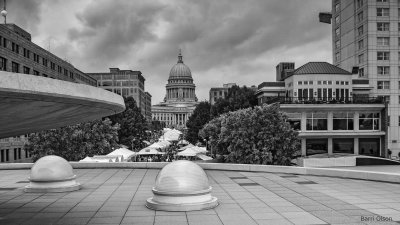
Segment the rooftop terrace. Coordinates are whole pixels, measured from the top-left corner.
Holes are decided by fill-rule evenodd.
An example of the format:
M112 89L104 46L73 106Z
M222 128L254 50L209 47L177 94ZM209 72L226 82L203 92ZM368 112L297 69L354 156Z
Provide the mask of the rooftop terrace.
M274 225L287 224L399 224L393 221L400 221L400 184L331 177L289 174L285 173L250 172L219 170L206 170L213 190L212 195L218 198L220 205L213 209L203 211L179 212L154 211L146 208L145 203L146 199L153 196L151 189L154 185L155 178L160 169L104 168L95 169L74 169L82 186L82 190L68 193L52 193L44 194L23 192L23 187L27 185L28 169L10 170L0 170L0 224L109 224L176 224L210 224L214 225L231 224L270 224ZM378 215L390 218L391 222L385 223L377 221ZM375 219L374 223L363 222L361 216ZM398 170L399 167L391 166L389 170Z

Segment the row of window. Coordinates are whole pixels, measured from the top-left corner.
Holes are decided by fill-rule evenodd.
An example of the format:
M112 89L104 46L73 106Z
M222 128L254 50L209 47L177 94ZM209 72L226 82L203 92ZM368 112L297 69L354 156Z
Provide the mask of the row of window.
M319 85L334 85L332 84L336 83L336 85L349 85L349 81L338 81L324 80L322 81L320 80L316 82ZM298 85L312 85L315 83L312 81L298 81Z
M98 80L99 87L100 86L121 86L121 87L123 86L128 87L137 86L138 84L138 82L136 81L114 81L114 82L111 80Z
M169 80L168 84L169 83L194 83L190 80Z
M311 113L306 113L306 130L311 131L328 130L328 113L324 112L316 112ZM348 112L334 112L333 117L332 130L354 130L354 113ZM371 130L378 131L380 128L380 113L360 113L358 119L359 125L358 130ZM288 113L288 121L294 130L301 130L301 113Z
M310 100L314 98L321 100L327 100L327 99L331 100L336 99L336 100L347 99L350 97L351 93L349 89L343 89L336 88L338 89L326 88L319 88L315 89L311 88L306 88L302 89L297 89L297 92L294 92L294 96L296 97L298 93L298 98L301 99L306 99Z
M358 138L358 153L361 155L375 156L379 156L380 150L380 138ZM323 154L328 154L328 138L320 138L318 139L306 139L306 155ZM332 149L333 153L341 153L354 154L354 138L332 138Z
M50 63L50 68L55 71L56 69L56 64L41 56L35 53L32 53L29 49L23 48L23 56L28 59L30 59L32 54L33 56L33 61L37 63L41 61L43 66L48 67L49 61ZM11 49L14 53L19 54L20 54L20 46L17 44L4 38L5 37L0 36L0 46L5 47L3 48L8 48L8 42L11 42ZM64 76L68 76L72 79L74 79L74 73L71 71L69 71L65 68L60 67L62 66L57 65L57 69L58 73L62 74L63 72ZM7 59L6 59L2 57L0 59L0 70L5 71L7 71ZM92 84L92 85L96 86L95 82L87 78L80 75L79 74L78 79L88 84ZM19 64L20 63L12 62L12 66L11 71L14 72L18 73L20 72L20 68ZM26 74L31 74L31 71L29 67L24 66L22 72ZM33 70L33 75L39 75L39 71ZM48 78L48 75L44 74L41 75Z
M10 161L10 149L1 149L0 152L0 161L2 162L6 162ZM13 159L16 160L22 159L22 149L20 148L14 148L13 151ZM31 156L29 152L30 151L24 150L25 154L25 158L27 158L31 157Z

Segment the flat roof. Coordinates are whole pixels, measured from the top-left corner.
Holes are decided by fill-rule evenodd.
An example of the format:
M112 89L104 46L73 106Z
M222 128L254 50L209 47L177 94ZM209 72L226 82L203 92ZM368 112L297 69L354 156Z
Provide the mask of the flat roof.
M213 224L217 225L230 224L341 224L364 224L360 218L383 216L394 221L400 221L399 201L400 197L399 184L332 177L316 176L281 173L253 172L218 170L206 170L212 190L211 194L218 198L219 204L216 208L202 211L177 212L154 211L145 207L146 199L153 196L151 189L154 185L159 169L105 168L95 169L74 169L78 182L82 183L82 188L78 191L66 193L26 193L22 190L28 183L29 170L0 170L0 224L71 224L75 225L84 224L149 224L153 225L164 224ZM400 167L390 166L395 171Z

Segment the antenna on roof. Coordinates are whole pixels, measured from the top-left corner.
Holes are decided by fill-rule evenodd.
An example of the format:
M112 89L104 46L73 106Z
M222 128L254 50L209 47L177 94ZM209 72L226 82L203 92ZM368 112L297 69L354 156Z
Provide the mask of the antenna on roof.
M6 24L6 18L7 14L6 7L6 0L3 0L4 4L3 11L2 9L1 14L4 18L4 24Z

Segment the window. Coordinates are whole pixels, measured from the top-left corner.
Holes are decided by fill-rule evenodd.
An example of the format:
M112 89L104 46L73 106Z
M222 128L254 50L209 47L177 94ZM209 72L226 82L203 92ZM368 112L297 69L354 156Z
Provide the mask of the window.
M340 5L338 1L335 5L335 12L339 12L340 8Z
M302 85L302 81L298 81L298 85Z
M23 68L23 73L26 74L30 74L30 68L25 66Z
M336 16L335 19L335 24L339 24L340 22L340 16Z
M388 37L378 37L377 40L377 45L380 46L389 46L390 42L390 38Z
M327 130L327 113L307 113L307 117L306 130Z
M358 54L358 63L363 63L364 61L364 54L360 54L359 56Z
M377 30L380 31L389 31L389 23L385 22L378 22L377 25Z
M17 148L12 149L14 150L14 155L13 153L14 159L15 160L17 160Z
M377 52L377 60L389 60L390 58L390 52Z
M328 139L306 139L306 155L323 154L328 152Z
M335 33L336 37L339 37L340 35L340 28L339 27L335 29Z
M297 130L301 130L301 113L287 113L288 118L287 121L290 125L291 125L292 129Z
M34 53L34 61L38 63L39 63L40 59L39 55L38 55Z
M336 50L337 49L341 48L340 47L340 40L337 40L335 43Z
M357 31L358 29L358 34L359 36L363 35L364 32L363 27L364 26L362 26L358 27Z
M323 83L320 81L318 81L317 84L320 85Z
M377 2L384 3L382 2L387 2L387 0L377 0Z
M380 116L380 114L378 113L360 113L359 116L359 130L379 130Z
M25 48L24 49L23 53L24 57L29 58L30 58L30 50L29 50Z
M18 54L19 54L19 45L14 43L13 41L11 47L12 45L12 51Z
M333 138L332 141L333 153L343 153L354 154L354 139L352 138Z
M390 81L377 81L377 89L390 89Z
M7 42L8 42L6 38L3 38L3 40L2 44L4 48L7 48Z
M44 58L42 58L42 64L47 67L48 65L48 60Z
M358 43L358 48L359 50L363 48L364 46L364 41L363 40L359 40Z
M34 75L39 76L39 71L34 70L34 72L33 70Z
M358 22L362 22L363 18L363 11L361 11L361 12L357 14L357 16Z
M365 0L357 0L357 8L361 8L363 5L363 1Z
M389 16L389 8L377 8L377 16L380 17L384 17Z
M359 72L358 70L359 77L364 77L364 75L365 77L364 68L359 68Z
M57 66L58 72L58 73L62 73L62 67L61 66Z
M7 69L7 59L2 57L0 57L0 70L2 71L6 71Z
M335 55L335 58L336 62L340 60L340 54L338 51Z
M379 66L378 65L377 70L378 75L389 75L390 71L390 67L388 66Z
M354 129L353 124L354 124L353 121L354 113L344 112L334 112L333 115L333 130L352 130Z
M17 73L19 73L19 64L15 62L12 62L12 72Z

